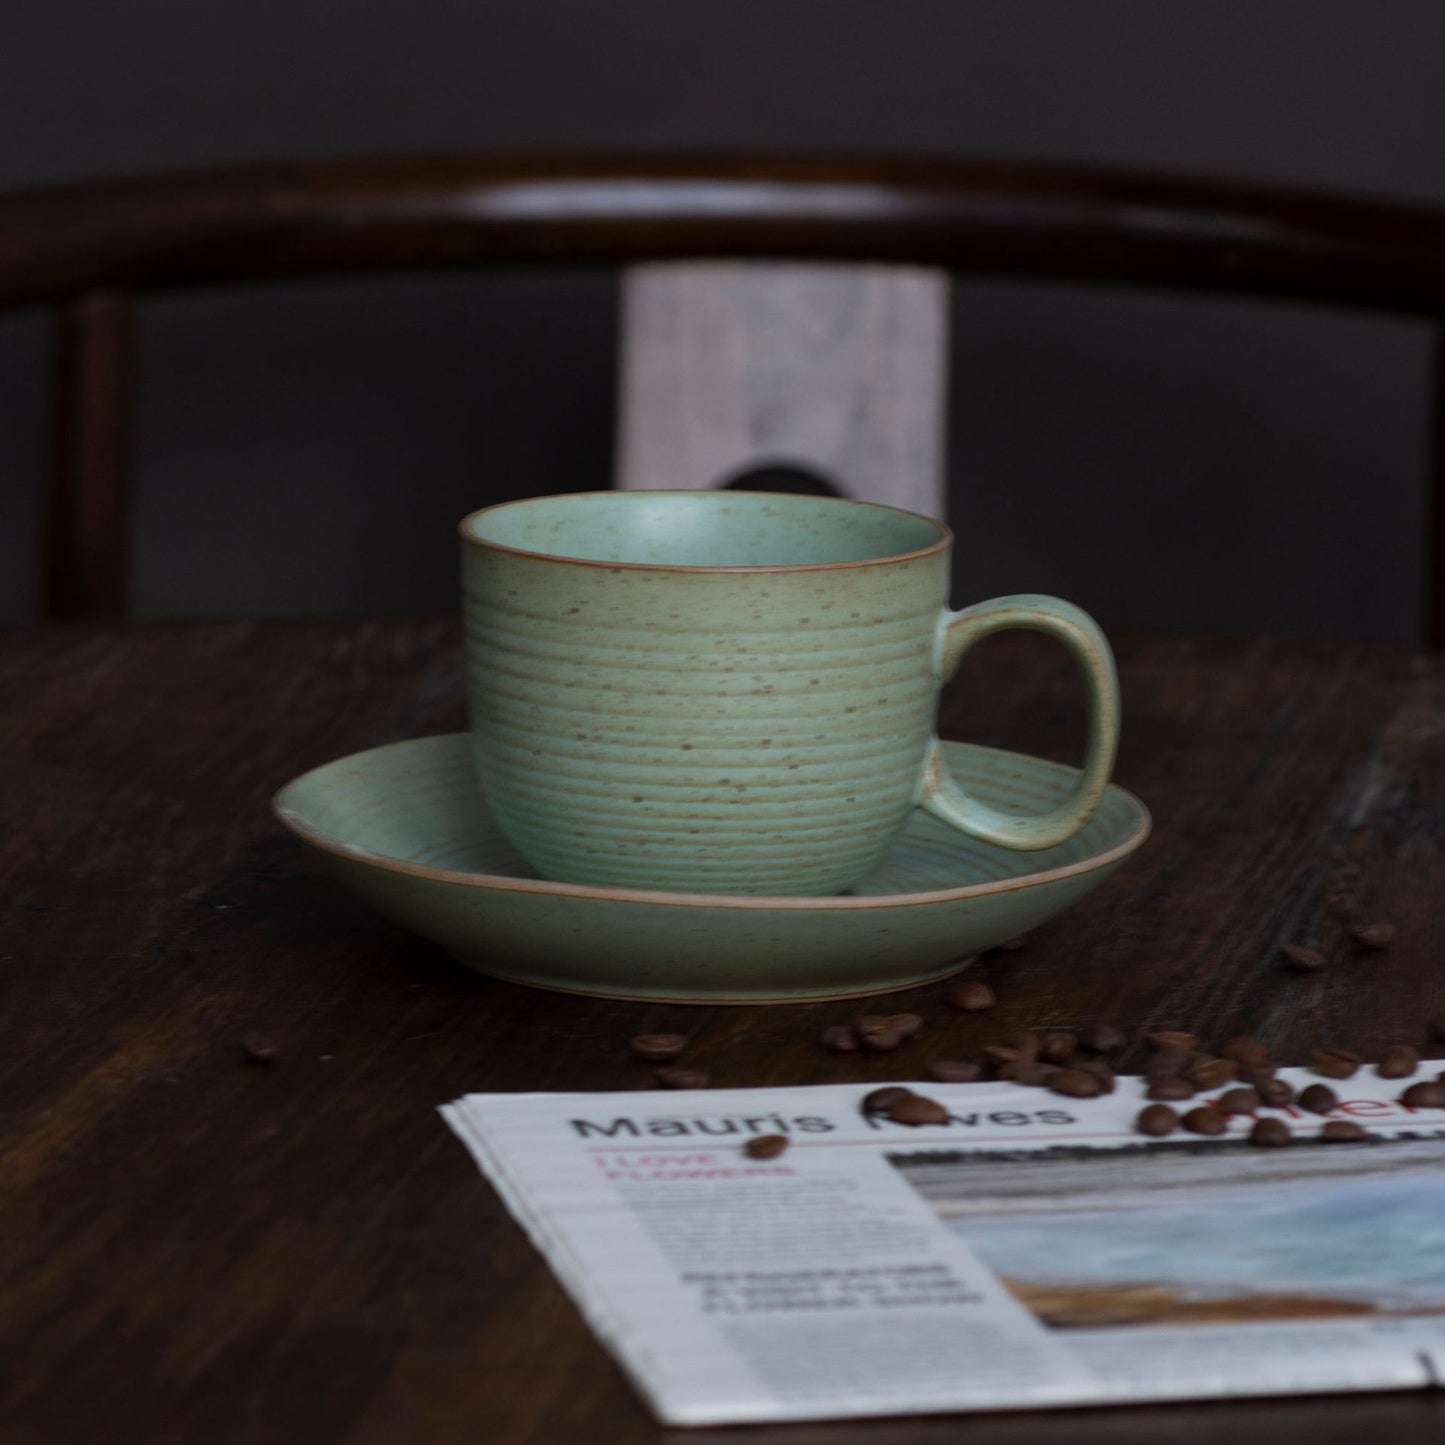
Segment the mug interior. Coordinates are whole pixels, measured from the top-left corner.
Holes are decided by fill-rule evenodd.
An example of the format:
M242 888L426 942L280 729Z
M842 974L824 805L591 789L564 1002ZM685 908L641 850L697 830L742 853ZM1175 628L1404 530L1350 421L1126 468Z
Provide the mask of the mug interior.
M951 537L946 527L930 518L891 508L833 498L745 492L634 492L618 491L538 497L499 505L471 514L460 524L463 536L473 541L539 555L617 565L650 567L765 568L835 565L876 561L945 546Z

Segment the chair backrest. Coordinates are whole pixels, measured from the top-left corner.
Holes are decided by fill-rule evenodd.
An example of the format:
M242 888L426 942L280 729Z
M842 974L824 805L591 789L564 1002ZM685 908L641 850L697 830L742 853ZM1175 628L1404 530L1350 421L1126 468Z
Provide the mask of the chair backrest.
M128 436L133 294L192 286L370 270L506 264L591 263L645 267L629 290L627 330L643 338L639 376L647 395L647 318L669 277L652 262L719 260L847 263L1161 286L1322 302L1424 318L1438 328L1445 313L1445 211L1431 207L1110 169L932 160L460 157L275 165L41 188L0 197L0 309L46 304L56 312L55 441L48 496L43 613L60 619L122 616L128 589ZM1427 637L1445 643L1445 449L1436 443L1432 468L1433 519L1426 538ZM721 458L777 444L782 463L846 472L849 448L777 441L745 418L740 441L697 462L701 477ZM634 382L624 387L623 480L659 475L633 420ZM905 346L889 364L906 377L923 349Z

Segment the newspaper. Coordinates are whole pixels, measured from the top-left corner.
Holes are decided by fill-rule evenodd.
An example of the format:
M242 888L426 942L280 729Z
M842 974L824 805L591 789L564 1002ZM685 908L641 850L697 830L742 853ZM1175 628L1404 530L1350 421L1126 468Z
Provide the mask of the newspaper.
M1249 1118L1236 1118L1225 1137L1146 1139L1132 1129L1144 1084L1126 1077L1112 1096L1078 1101L1008 1083L914 1086L949 1109L947 1123L913 1128L859 1112L865 1087L467 1096L441 1110L596 1331L664 1423L702 1425L1225 1396L1420 1388L1445 1381L1445 1111L1395 1103L1404 1085L1364 1071L1340 1085L1335 1118L1352 1119L1370 1131L1365 1143L1320 1142L1321 1117L1291 1109L1265 1111L1295 1130L1287 1149L1248 1145ZM789 1146L773 1160L748 1157L747 1139L782 1134ZM1280 1073L1297 1088L1319 1079L1300 1069ZM1435 1078L1440 1060L1415 1077Z

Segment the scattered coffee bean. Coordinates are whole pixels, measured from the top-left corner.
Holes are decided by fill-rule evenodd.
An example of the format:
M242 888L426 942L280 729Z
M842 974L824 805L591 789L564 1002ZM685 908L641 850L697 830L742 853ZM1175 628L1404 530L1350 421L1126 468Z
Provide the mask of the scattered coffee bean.
M899 1047L904 1041L904 1036L896 1031L888 1030L874 1030L865 1032L860 1028L858 1032L861 1045L864 1050L877 1053L891 1052Z
M893 1032L899 1033L904 1040L910 1039L918 1035L924 1027L924 1019L916 1013L902 1013L888 1016L886 1021Z
M239 1040L239 1047L247 1062L262 1065L274 1063L279 1056L279 1049L275 1042L268 1038L258 1035L247 1035Z
M995 993L988 985L976 980L969 980L956 985L947 996L947 1001L952 1007L965 1012L982 1012L994 1007L997 1001Z
M1313 1071L1326 1077L1343 1080L1352 1077L1361 1067L1363 1060L1351 1051L1333 1046L1323 1046L1312 1050L1310 1057L1310 1065Z
M1351 928L1351 936L1363 948L1374 951L1386 949L1396 941L1397 929L1394 925L1384 922L1377 922Z
M787 1149L789 1141L786 1136L774 1134L755 1137L747 1141L744 1147L745 1154L751 1158L761 1160L775 1159Z
M1236 1073L1236 1080L1241 1084L1258 1088L1262 1085L1275 1079L1277 1072L1277 1066L1269 1063L1241 1063Z
M863 1098L860 1104L861 1111L866 1114L886 1112L892 1105L907 1097L911 1097L913 1091L901 1085L890 1085L874 1090Z
M1182 1118L1182 1126L1190 1132L1207 1136L1216 1136L1225 1133L1228 1128L1228 1118L1213 1106L1203 1105L1188 1111Z
M1430 1108L1445 1109L1445 1081L1422 1081L1408 1087L1399 1097L1399 1102L1411 1108Z
M1295 944L1287 943L1279 946L1279 952L1283 955L1287 969L1299 972L1317 972L1326 968L1326 961L1321 952Z
M1179 1126L1180 1120L1178 1113L1174 1109L1163 1103L1154 1103L1143 1108L1136 1117L1135 1128L1137 1132L1153 1137L1163 1137L1171 1133Z
M1263 1101L1260 1095L1253 1087L1235 1087L1224 1092L1216 1102L1216 1106L1226 1115L1242 1115L1255 1113L1262 1107Z
M997 1068L994 1075L995 1079L1033 1087L1045 1085L1053 1075L1060 1071L1059 1066L1036 1060L1022 1058L1005 1063Z
M860 1040L865 1040L870 1034L881 1033L901 1033L890 1016L867 1015L855 1020L854 1028Z
M1262 1043L1250 1036L1241 1036L1230 1040L1217 1051L1220 1057L1233 1060L1242 1066L1259 1067L1268 1067L1268 1052Z
M1352 1121L1340 1120L1330 1120L1323 1125L1318 1136L1324 1142L1353 1142L1365 1140L1369 1137L1364 1127Z
M969 1061L936 1060L928 1063L925 1067L925 1071L930 1079L937 1082L952 1083L967 1083L977 1081L982 1076L982 1068L976 1063Z
M1181 1050L1162 1050L1149 1055L1142 1067L1143 1077L1150 1078L1166 1076L1182 1076L1192 1063L1192 1054Z
M836 1052L845 1053L856 1052L860 1047L856 1031L848 1025L833 1025L824 1030L820 1040L824 1047Z
M1175 1051L1192 1052L1198 1048L1199 1041L1196 1035L1184 1031L1165 1030L1146 1033L1144 1039L1149 1048L1154 1052Z
M709 1073L701 1070L687 1067L674 1066L655 1069L654 1078L664 1087L671 1089L690 1090L708 1088L710 1081Z
M1218 1089L1235 1078L1238 1066L1233 1060L1218 1058L1207 1058L1192 1065L1185 1070L1185 1077L1202 1089Z
M947 1109L940 1103L927 1097L912 1094L896 1101L885 1111L888 1118L898 1123L913 1126L944 1124L950 1119Z
M629 1046L633 1054L643 1059L654 1061L661 1061L677 1057L686 1049L688 1041L686 1036L670 1033L639 1034L630 1040Z
M1000 1068L1010 1064L1022 1062L1036 1062L1036 1057L1017 1048L1010 1044L992 1044L983 1046L982 1053L989 1062Z
M1249 1142L1256 1147L1276 1148L1288 1146L1292 1141L1292 1132L1283 1119L1268 1117L1256 1121L1249 1135Z
M1260 1096L1264 1105L1270 1108L1283 1108L1294 1102L1295 1092L1289 1084L1277 1078L1272 1078L1259 1081L1253 1085Z
M1038 1056L1043 1061L1058 1064L1064 1063L1072 1057L1076 1046L1076 1037L1072 1031L1062 1030L1050 1030L1040 1033Z
M1013 1034L1005 1041L1006 1045L1017 1050L1020 1055L1032 1059L1036 1059L1040 1056L1041 1046L1040 1037L1032 1031L1025 1030Z
M1382 1051L1377 1067L1378 1077L1394 1079L1409 1077L1418 1071L1420 1061L1418 1051L1408 1044L1399 1043L1386 1046Z
M1079 1032L1077 1041L1080 1048L1096 1053L1107 1054L1118 1052L1123 1049L1127 1042L1125 1034L1115 1026L1106 1022L1097 1022L1087 1026Z
M1180 1101L1194 1097L1197 1091L1194 1085L1180 1076L1165 1075L1151 1081L1146 1092L1146 1097L1152 1100L1167 1101Z
M1324 1115L1338 1106L1338 1097L1332 1089L1322 1084L1312 1084L1301 1090L1295 1102L1301 1108L1307 1111Z
M1104 1087L1101 1081L1091 1073L1076 1069L1058 1069L1048 1080L1046 1086L1050 1091L1063 1095L1076 1098L1094 1098L1104 1092Z
M1015 937L996 945L994 951L1003 952L1013 952L1021 950L1026 946L1028 940L1024 937Z
M1084 1056L1073 1061L1069 1067L1091 1075L1100 1081L1102 1094L1113 1094L1117 1085L1114 1071L1106 1061L1100 1058Z

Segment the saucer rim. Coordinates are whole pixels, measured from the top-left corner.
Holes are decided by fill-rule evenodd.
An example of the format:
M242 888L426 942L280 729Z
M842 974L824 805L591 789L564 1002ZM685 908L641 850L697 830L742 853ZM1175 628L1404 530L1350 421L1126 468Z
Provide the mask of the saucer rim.
M1146 804L1134 792L1111 781L1105 787L1124 796L1138 812L1138 822L1127 836L1111 848L1073 863L995 881L910 893L859 895L753 895L618 888L457 870L403 860L336 839L309 824L283 802L286 793L323 768L385 750L448 738L465 738L464 731L404 739L342 755L294 777L275 792L269 802L274 817L300 841L324 853L371 868L442 884L472 889L638 905L758 911L852 911L926 906L1033 888L1086 874L1116 863L1138 849L1152 833L1153 818ZM955 742L954 746L963 746L1008 757L1022 757L1065 769L1071 766L1012 750Z

